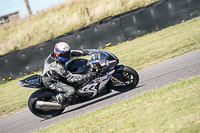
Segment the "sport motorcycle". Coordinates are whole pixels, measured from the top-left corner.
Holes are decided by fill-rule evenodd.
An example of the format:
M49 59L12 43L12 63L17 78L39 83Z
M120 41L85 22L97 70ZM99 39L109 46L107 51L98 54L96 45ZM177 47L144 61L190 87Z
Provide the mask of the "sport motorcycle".
M119 61L117 57L111 53L105 50L101 50L89 49L89 60L81 58L73 59L66 63L65 69L73 74L87 74L93 67L96 74L93 78L85 79L85 81L74 83L68 83L66 79L62 78L58 81L64 83L69 84L75 88L76 92L74 98L74 102L70 104L67 103L63 104L58 103L55 97L60 93L55 90L51 90L45 87L42 82L42 75L34 75L19 81L20 86L32 88L37 88L38 90L32 93L32 94L29 98L28 102L28 106L31 112L35 115L42 118L49 118L54 117L60 115L64 111L66 107L76 104L85 102L109 93L113 90L123 92L128 91L135 88L139 81L139 76L137 72L133 68L126 66L122 65L118 65ZM117 60L118 62L109 68L108 71L104 72L105 66L109 66L109 64Z

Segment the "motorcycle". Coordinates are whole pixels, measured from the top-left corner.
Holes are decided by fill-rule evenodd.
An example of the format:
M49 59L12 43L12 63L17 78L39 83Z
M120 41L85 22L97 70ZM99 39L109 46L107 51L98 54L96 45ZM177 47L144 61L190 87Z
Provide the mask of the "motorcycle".
M66 63L65 68L69 71L74 74L86 74L91 68L95 68L97 75L91 79L91 78L83 82L79 83L71 84L76 90L75 97L75 102L72 104L59 104L55 98L58 93L56 90L51 90L45 87L42 82L42 76L38 75L34 75L19 81L20 86L34 88L38 88L38 90L33 93L29 98L28 102L28 106L31 112L35 115L42 118L49 118L57 116L61 114L65 109L67 107L71 105L81 103L107 94L111 92L112 90L124 92L124 91L128 91L135 88L139 81L139 76L137 72L133 68L126 66L122 65L118 65L119 61L117 57L111 53L107 51L103 50L90 50L89 54L90 60L80 58L74 59ZM105 68L105 66L109 66L109 64L117 60L118 62L110 68L106 72L102 73ZM60 82L67 83L66 79L62 78Z

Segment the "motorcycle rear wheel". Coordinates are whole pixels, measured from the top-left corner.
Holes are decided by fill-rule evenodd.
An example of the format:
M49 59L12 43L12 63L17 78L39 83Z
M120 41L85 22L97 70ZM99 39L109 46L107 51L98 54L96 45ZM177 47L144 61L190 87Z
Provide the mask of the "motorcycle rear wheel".
M109 88L114 89L112 90L123 92L128 91L135 88L139 82L139 76L137 72L132 68L127 66L126 65L122 71L120 71L116 72L111 79L108 84Z
M28 102L28 106L31 112L35 115L42 118L50 118L60 115L64 110L65 109L51 110L47 110L37 109L36 106L36 102L39 101L50 101L54 95L54 93L47 89L42 89L35 91L29 98Z

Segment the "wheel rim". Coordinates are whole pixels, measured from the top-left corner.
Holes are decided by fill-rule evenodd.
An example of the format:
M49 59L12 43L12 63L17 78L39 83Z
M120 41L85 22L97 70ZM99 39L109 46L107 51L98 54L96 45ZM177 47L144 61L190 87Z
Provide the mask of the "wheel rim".
M127 72L123 72L122 75L122 77L126 80L124 82L126 86L132 85L134 82L134 76L131 74Z
M112 80L111 78L113 85L113 86L120 87L127 87L133 85L135 77L134 79L134 77L131 73L125 72L121 72L123 73L119 73L113 76Z

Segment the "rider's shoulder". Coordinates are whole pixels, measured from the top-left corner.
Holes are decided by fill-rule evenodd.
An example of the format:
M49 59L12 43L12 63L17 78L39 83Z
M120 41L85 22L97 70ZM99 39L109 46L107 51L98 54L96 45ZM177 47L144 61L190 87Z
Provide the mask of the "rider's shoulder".
M55 61L57 60L55 58L52 52L46 59L45 62L49 64L50 64Z

